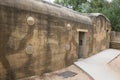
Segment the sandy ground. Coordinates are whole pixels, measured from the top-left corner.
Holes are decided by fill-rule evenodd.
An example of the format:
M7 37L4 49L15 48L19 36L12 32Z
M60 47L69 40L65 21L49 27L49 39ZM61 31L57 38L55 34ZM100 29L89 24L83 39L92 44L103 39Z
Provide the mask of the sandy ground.
M113 70L117 73L120 74L120 55L115 58L108 64L112 70Z
M73 65L72 65L68 67L54 72L44 74L43 76L34 76L24 79L19 79L22 80L91 80L93 79L89 76L83 71L79 68ZM63 71L64 73L66 71L70 71L75 73L76 75L71 77L65 78L63 76L59 76L59 73L60 75Z

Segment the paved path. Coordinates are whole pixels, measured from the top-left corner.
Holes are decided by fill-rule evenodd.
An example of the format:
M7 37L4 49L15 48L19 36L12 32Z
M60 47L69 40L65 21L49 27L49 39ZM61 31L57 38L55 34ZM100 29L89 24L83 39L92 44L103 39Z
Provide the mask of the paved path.
M113 62L111 61L113 60L119 56L120 55L120 51L119 50L109 49L104 51L103 51L96 55L83 60L82 60L75 62L75 65L82 69L86 72L93 77L94 80L120 80L120 78L117 72L114 71L113 68L110 67L109 63Z

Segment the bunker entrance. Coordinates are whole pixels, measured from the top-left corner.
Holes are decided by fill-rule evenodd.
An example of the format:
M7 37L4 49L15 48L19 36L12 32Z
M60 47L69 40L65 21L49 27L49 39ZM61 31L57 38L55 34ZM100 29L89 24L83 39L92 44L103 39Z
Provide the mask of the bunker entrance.
M79 32L79 38L77 39L79 39L78 52L78 58L82 58L84 53L85 43L85 32Z

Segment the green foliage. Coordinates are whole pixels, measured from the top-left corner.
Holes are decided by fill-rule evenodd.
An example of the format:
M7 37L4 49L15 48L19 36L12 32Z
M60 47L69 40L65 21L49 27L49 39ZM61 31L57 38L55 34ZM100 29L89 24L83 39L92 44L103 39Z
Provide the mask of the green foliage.
M102 13L107 16L110 20L112 25L112 29L116 31L120 31L120 0L113 0L111 3L106 0L88 0L90 1L86 0L55 0L55 3L59 4L72 9L76 11L88 13Z
M81 12L82 8L81 6L83 2L84 3L88 1L86 0L55 0L55 3L59 4L68 8L70 8L76 11L77 11Z
M108 2L105 0L91 0L90 4L89 2L90 6L90 7L88 11L86 12L95 12L93 13L98 12L96 13L100 12L99 13L103 12L104 9L105 11L106 6L107 8Z
M112 26L113 30L118 31L120 31L120 0L114 0L111 4L108 12L109 12L107 15L107 16L111 21Z

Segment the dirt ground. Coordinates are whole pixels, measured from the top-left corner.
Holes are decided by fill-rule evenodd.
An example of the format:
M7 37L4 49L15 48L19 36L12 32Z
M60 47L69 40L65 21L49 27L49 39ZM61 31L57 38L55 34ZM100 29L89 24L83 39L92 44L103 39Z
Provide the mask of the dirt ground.
M47 73L42 76L40 76L36 75L28 78L22 79L19 80L94 80L89 76L88 75L88 74L83 71L79 68L74 65L72 65L68 67L61 70L55 71L56 72ZM65 74L63 73L67 71L68 72L71 72L67 74ZM72 76L71 74L72 71Z

